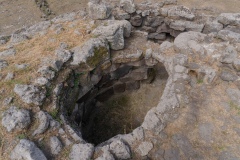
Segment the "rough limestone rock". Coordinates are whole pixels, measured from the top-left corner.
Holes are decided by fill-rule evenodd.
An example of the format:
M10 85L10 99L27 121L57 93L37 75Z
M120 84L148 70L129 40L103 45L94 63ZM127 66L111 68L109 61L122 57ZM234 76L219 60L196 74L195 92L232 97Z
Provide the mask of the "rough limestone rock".
M117 140L113 141L110 145L110 149L111 153L113 153L114 154L116 158L121 159L127 159L131 158L131 153L129 147L126 145L120 140Z
M5 78L5 82L6 81L14 79L15 75L15 74L11 72L10 74L9 72Z
M174 45L175 49L178 49L176 50L183 52L181 53L186 53L188 50L188 41L192 40L197 41L203 41L205 36L204 34L198 32L188 31L190 32L185 32L180 34L180 35L176 37L174 41Z
M221 79L225 81L234 81L238 79L238 77L233 71L226 69L225 69L221 72L220 77Z
M152 110L150 110L147 114L144 119L144 122L142 123L142 127L147 130L153 130L157 133L158 133L163 130L165 126L162 122Z
M19 43L28 39L30 38L25 34L23 33L17 33L19 34L14 33L16 34L12 34L10 41L12 43Z
M173 30L186 31L184 30L189 31L202 32L204 25L205 24L199 24L195 22L187 21L177 20L170 23L170 28L175 29Z
M217 19L219 20L217 21L225 25L240 25L240 13L221 13L218 17Z
M89 14L92 19L97 19L95 20L100 19L98 20L106 19L110 16L111 12L111 9L105 5L104 4L100 4L89 2L88 4Z
M72 147L71 152L69 156L69 159L72 160L79 160L79 159L83 160L87 160L91 159L92 155L94 151L94 146L91 144L88 143L84 144L74 144Z
M31 122L30 115L29 111L24 109L18 109L17 107L13 106L8 109L8 110L3 113L2 124L7 130L9 132L13 131L20 130L27 128Z
M195 17L195 15L189 10L190 9L184 6L175 6L170 8L169 8L167 12L168 17L173 18L179 19L183 18L189 20L193 20Z
M217 32L223 29L223 24L220 23L216 21L207 21L205 24L203 31L203 33L208 34L208 33Z
M131 26L130 22L129 22L125 20L120 20L122 21L108 21L108 25L106 26L100 26L95 29L92 33L97 36L105 37L110 44L110 48L114 50L119 50L124 48L124 37L129 37L130 35L131 30Z
M115 160L115 159L112 154L108 151L103 151L103 154L99 157L96 159L94 160Z
M55 71L53 71L53 70L51 67L47 66L41 66L43 67L39 68L37 72L42 76L48 79L48 80L52 80L55 76Z
M0 71L4 68L8 66L8 65L7 61L3 60L0 59Z
M51 26L51 22L49 21L42 21L44 22L40 22L32 26L30 26L30 27L26 29L25 34L29 37L31 37L37 34L38 33L44 32L45 31Z
M38 77L38 78L34 80L34 84L38 85L39 86L46 86L44 85L49 86L50 82L47 78L43 77Z
M137 27L141 26L143 21L141 16L139 15L135 15L137 16L132 16L130 20L132 26L136 26Z
M19 143L17 145L13 150L11 153L10 158L12 160L23 160L21 159L28 160L47 160L47 159L43 153L34 143L30 141L25 139L21 139Z
M150 142L145 141L141 143L137 149L139 154L142 156L146 156L153 148L153 144Z
M37 116L39 124L38 128L34 131L32 135L34 136L40 134L44 133L47 129L49 126L50 121L46 113L42 111L41 111L37 113Z
M3 57L12 56L16 54L16 50L14 48L10 48L10 49L0 52L0 57Z
M51 138L50 136L50 144L51 152L54 156L55 155L59 154L63 147L62 143L60 141L56 136L52 136Z
M10 39L11 36L9 35L0 35L0 45L6 44Z
M227 30L222 30L218 32L217 37L218 37L226 41L234 42L238 42L239 44L240 40L240 34L238 33Z
M57 56L58 60L62 61L64 63L68 61L72 56L72 53L68 50L60 48L55 51L55 55Z
M14 92L21 98L23 102L30 104L32 103L36 105L42 105L44 98L45 100L46 94L46 90L33 85L26 85L16 84L14 88Z
M131 13L130 14L135 12L136 10L135 4L134 4L133 0L121 0L120 3L120 8L127 12L127 13Z
M93 38L89 40L82 46L78 46L72 49L73 53L73 60L71 64L76 66L81 64L82 65L87 69L92 69L103 61L109 58L109 47L107 43L104 39L97 38Z

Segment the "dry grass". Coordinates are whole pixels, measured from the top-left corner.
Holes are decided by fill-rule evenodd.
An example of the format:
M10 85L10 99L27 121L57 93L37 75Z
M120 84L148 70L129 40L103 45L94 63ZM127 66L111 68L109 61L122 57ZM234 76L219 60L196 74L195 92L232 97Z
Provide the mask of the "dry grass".
M59 34L57 34L50 29L45 35L41 36L39 35L29 40L24 41L14 46L16 50L16 55L3 58L8 61L9 66L5 68L1 71L1 75L6 76L8 72L12 72L15 74L15 78L13 80L5 81L4 80L0 81L0 88L5 90L5 93L12 94L14 93L12 91L15 84L28 84L34 80L38 76L37 71L40 65L42 64L43 60L50 59L55 59L55 50L59 47L61 42L64 42L68 44L69 48L79 45L81 45L91 36L86 32L87 28L87 23L81 20L80 20L72 27L67 27L74 22L63 23L62 26L66 29ZM23 70L17 70L15 66L17 64L30 64L27 68ZM6 49L8 44L4 46L0 47L0 51ZM77 28L81 35L74 34L74 32ZM1 99L6 97L1 96Z

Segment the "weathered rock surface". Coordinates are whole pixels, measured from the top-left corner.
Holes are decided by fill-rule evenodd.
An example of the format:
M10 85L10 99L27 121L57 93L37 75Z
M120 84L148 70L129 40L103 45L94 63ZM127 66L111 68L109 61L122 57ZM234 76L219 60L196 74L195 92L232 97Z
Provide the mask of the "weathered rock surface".
M227 30L222 30L220 31L219 31L217 36L222 39L226 41L239 42L240 42L240 34L238 34L238 33Z
M110 16L111 12L111 9L105 5L104 4L100 4L89 2L88 5L89 10L89 14L92 19L98 19L103 20L101 19L106 19Z
M36 105L42 105L43 101L44 100L46 96L46 92L45 89L43 89L33 85L26 85L16 84L14 88L14 92L26 103L30 104L32 103Z
M94 151L94 146L92 144L88 144L88 143L86 144L74 144L72 147L71 152L69 156L70 160L79 160L80 156L82 160L87 160L91 159L92 155Z
M135 12L136 10L135 4L134 4L133 0L121 0L120 3L120 8L127 12L127 13L131 13L130 14Z
M41 111L37 113L37 116L39 124L38 128L34 131L32 135L34 136L40 134L44 133L47 129L49 126L50 121L46 113L42 111Z
M167 14L168 17L180 19L180 18L184 18L189 20L193 20L195 17L195 16L189 9L189 8L182 6L176 6L169 8Z
M8 65L7 61L3 60L0 59L0 71L4 68L8 66Z
M60 141L56 136L52 136L51 138L50 136L50 142L51 152L54 156L55 155L59 154L63 147L62 143Z
M109 48L107 43L104 39L94 38L87 41L83 46L75 47L72 51L74 52L73 57L73 62L70 64L75 65L80 65L80 64L87 69L92 69L102 62L102 60L110 58L109 57Z
M24 139L22 139L13 150L11 153L10 158L12 160L18 160L22 159L29 160L47 160L47 159L41 150L32 142L28 140Z
M16 50L14 48L10 48L10 49L0 52L0 57L12 56L16 54Z
M131 26L130 22L126 21L127 20L124 20L120 21L108 21L108 25L106 26L102 26L98 27L92 32L94 35L103 37L107 39L107 40L110 44L110 48L114 50L119 50L124 48L124 37L129 37L130 35L131 30Z
M113 141L110 145L110 151L114 154L116 158L121 159L127 159L131 158L131 153L129 147L126 145L120 140L115 140L117 141Z
M8 109L8 110L3 113L2 124L7 130L9 132L14 131L18 131L27 128L30 124L31 123L30 114L28 110L22 109L18 109L17 107L13 106Z
M154 145L150 142L145 142L147 141L143 142L139 145L138 150L138 151L141 156L145 156L152 150L153 146Z
M240 25L240 13L221 13L218 17L218 22L219 22L225 25Z

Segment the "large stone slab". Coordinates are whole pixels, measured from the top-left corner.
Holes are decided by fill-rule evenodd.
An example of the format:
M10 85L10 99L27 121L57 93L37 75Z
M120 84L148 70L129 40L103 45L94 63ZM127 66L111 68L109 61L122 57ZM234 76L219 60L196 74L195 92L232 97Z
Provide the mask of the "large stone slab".
M27 160L47 160L47 159L41 150L32 142L28 140L24 139L22 139L13 150L11 153L10 158L12 160L18 160L22 159Z
M72 49L73 53L73 60L71 64L81 70L91 70L93 69L100 64L109 59L110 55L109 54L109 47L107 43L108 42L101 38L93 38L89 40L82 46L78 46Z

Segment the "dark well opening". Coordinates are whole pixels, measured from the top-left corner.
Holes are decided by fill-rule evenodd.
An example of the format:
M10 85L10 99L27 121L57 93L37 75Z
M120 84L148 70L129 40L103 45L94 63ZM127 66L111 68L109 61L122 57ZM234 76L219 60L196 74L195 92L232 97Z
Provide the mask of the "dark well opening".
M133 130L141 125L147 112L158 104L166 83L168 75L163 64L159 63L150 67L145 65L141 66L121 65L114 71L106 71L101 77L98 83L95 85L77 101L78 107L74 116L75 121L79 126L81 130L83 138L87 141L96 145L109 139L119 134L126 134L132 132ZM90 78L94 79L96 73L91 73Z

